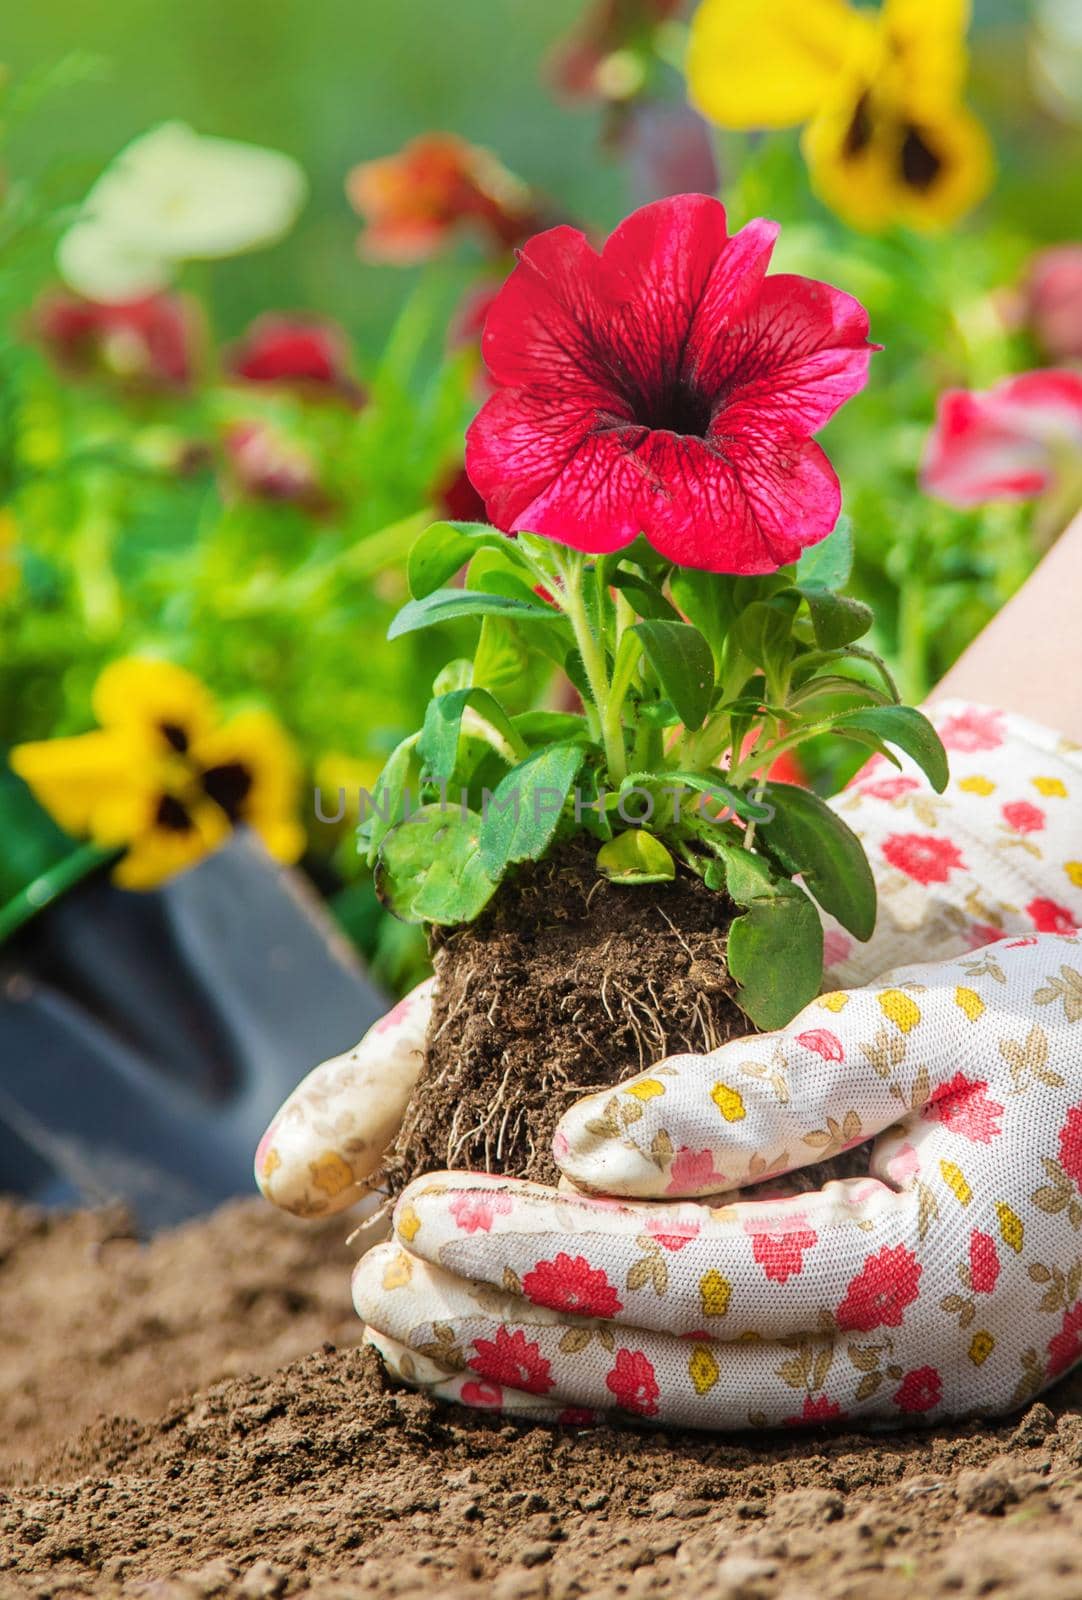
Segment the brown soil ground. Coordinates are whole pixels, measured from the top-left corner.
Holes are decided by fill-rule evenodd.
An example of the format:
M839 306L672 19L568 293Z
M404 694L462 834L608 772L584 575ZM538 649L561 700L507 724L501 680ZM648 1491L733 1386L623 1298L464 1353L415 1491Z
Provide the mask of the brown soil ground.
M387 1171L391 1186L399 1190L414 1175L447 1168L492 1171L556 1182L550 1142L561 1114L580 1095L614 1085L666 1055L682 1051L705 1051L754 1030L731 998L734 988L726 963L726 934L734 906L686 870L670 885L616 886L598 876L594 862L597 847L578 837L540 864L525 866L500 892L477 924L436 936L433 958L439 981L424 1069Z
M897 1600L910 1595L1071 1600L1082 1592L1082 1376L1006 1423L903 1433L713 1437L611 1430L565 1434L436 1408L427 1398L387 1388L374 1357L358 1348L348 1300L348 1252L341 1223L301 1229L252 1200L140 1247L114 1212L51 1218L0 1204L0 1597L13 1600L90 1596L129 1600L391 1600L569 1600L573 1597L697 1600Z

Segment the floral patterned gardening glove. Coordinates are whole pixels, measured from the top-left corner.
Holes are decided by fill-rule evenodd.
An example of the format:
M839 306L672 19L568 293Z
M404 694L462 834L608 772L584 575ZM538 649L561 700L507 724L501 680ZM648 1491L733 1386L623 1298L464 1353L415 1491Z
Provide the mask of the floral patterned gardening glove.
M392 1239L357 1264L353 1296L370 1338L396 1373L446 1399L554 1420L585 1421L602 1412L712 1429L870 1417L900 1419L1010 1410L1082 1358L1082 942L1070 931L1082 915L1082 815L1071 797L1082 781L1080 754L1050 733L992 711L946 705L934 714L952 757L952 788L937 800L919 778L874 764L836 804L863 836L879 881L882 914L870 947L827 929L836 986L780 1032L732 1042L710 1056L681 1055L571 1109L556 1136L561 1190L475 1174L441 1174L415 1181L397 1202ZM782 1175L876 1136L869 1175L786 1196ZM276 1123L262 1149L266 1190L305 1153L311 1166L337 1152L301 1135L304 1114ZM903 952L938 957L856 989ZM371 1123L354 1097L354 1138ZM266 1181L268 1158L285 1144L287 1153ZM427 1010L424 995L396 1026ZM754 1184L757 1198L727 1195Z

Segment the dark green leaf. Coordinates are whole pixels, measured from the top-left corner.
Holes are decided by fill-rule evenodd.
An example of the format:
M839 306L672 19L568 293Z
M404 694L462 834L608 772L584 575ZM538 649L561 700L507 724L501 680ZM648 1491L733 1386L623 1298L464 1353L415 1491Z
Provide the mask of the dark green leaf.
M489 525L444 521L432 525L421 534L408 553L407 577L411 595L416 599L424 598L442 586L481 548L499 548L514 557L514 545L507 535Z
M675 603L692 624L698 628L710 645L716 662L720 663L727 632L732 621L731 582L726 576L697 570L677 568L671 576L669 587Z
M791 647L792 624L800 599L795 590L787 590L770 599L752 602L738 617L733 630L735 641L740 649L755 665L770 668L780 665Z
M695 729L701 726L709 710L714 687L714 664L710 647L698 629L688 624L661 620L647 620L634 625L632 629L642 643L643 649L661 684L663 692L673 703L685 727Z
M757 803L741 791L728 786L723 774L677 770L657 775L659 782L670 788L687 788L716 798L720 806L726 806L730 812L746 821L761 821L770 814L769 808Z
M392 620L386 637L391 640L427 627L474 616L498 615L510 617L517 622L534 624L565 625L561 614L542 602L533 603L514 597L462 589L438 589L424 597L407 602Z
M741 1008L757 1026L766 1031L783 1027L820 991L823 967L823 929L816 907L797 885L779 884L774 893L753 900L746 911L730 925L727 952L730 972L740 986L736 999Z
M842 589L849 580L853 566L854 544L849 517L842 515L832 533L825 539L807 549L802 553L796 569L796 582L802 587L810 585L834 591Z
M505 775L488 801L481 830L481 848L485 866L494 877L500 877L508 865L529 859L540 859L553 838L565 804L588 752L583 742L567 743L544 747L532 754Z
M824 649L831 650L843 647L862 637L871 627L874 619L871 609L861 602L812 585L801 585L799 591L807 603L817 644Z
M874 929L876 916L876 886L861 841L833 810L813 792L790 784L767 782L763 788L763 800L775 809L773 819L759 824L757 838L786 874L802 876L807 888L823 908L832 915L858 939L867 941Z
M625 571L621 568L617 568L609 574L609 581L624 594L641 618L677 621L681 620L679 612L656 585L634 573Z
M950 779L946 752L938 735L929 720L915 708L899 705L864 708L846 712L834 720L835 731L870 734L882 742L896 746L912 759L926 775L937 793L942 793Z
M396 916L405 921L453 925L474 920L497 888L497 880L486 871L480 852L481 819L474 813L455 806L430 805L422 808L387 834L381 846L376 865L376 886L381 899Z
M464 715L471 709L475 714L470 730L493 746L509 764L526 753L526 747L507 714L491 694L483 688L464 688L442 695L429 702L418 747L418 753L425 776L435 783L448 782L454 775Z

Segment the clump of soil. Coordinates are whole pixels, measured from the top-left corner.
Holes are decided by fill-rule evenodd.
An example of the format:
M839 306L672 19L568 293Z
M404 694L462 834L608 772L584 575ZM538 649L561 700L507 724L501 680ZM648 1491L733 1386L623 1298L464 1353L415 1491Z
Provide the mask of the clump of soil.
M551 1152L552 1135L564 1110L582 1095L614 1085L671 1053L708 1050L755 1030L735 1003L726 957L726 935L736 907L685 869L670 885L617 886L597 875L591 842L578 837L541 863L526 865L505 885L475 925L434 935L434 961L438 982L424 1068L385 1173L395 1190L420 1173L447 1168L490 1171L553 1183L557 1175Z
M372 1353L319 1341L353 1335L343 1223L294 1228L253 1200L140 1246L113 1213L54 1218L0 1205L0 1486L0 1592L6 1600L573 1600L846 1600L874 1591L879 1600L1082 1595L1082 1373L1008 1421L875 1434L813 1432L719 1436L608 1429L564 1433L438 1406L423 1396L389 1388Z

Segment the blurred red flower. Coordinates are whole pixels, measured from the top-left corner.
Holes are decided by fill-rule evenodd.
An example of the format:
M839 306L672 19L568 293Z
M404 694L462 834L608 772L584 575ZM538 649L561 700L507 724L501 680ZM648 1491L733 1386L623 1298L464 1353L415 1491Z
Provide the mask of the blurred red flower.
M1031 901L1025 908L1038 932L1046 933L1073 934L1077 931L1078 919L1070 909L1048 898L1038 897Z
M1038 253L1030 264L1023 290L1022 312L1038 344L1053 361L1082 360L1082 244L1070 243L1053 247Z
M313 511L325 510L328 503L326 494L319 481L315 465L307 451L270 424L260 421L234 423L224 433L224 446L232 477L243 493L253 498L299 505Z
M641 86L641 77L624 53L648 48L653 33L660 24L676 17L684 0L593 0L571 32L555 46L547 66L547 74L554 87L569 99L622 99Z
M962 509L995 500L1019 500L1038 496L1057 484L1065 465L1069 467L1082 456L1082 374L1061 370L1032 371L1005 380L987 391L949 390L940 397L936 419L926 445L921 482L927 493Z
M32 325L35 334L61 369L76 376L102 376L143 389L183 389L191 382L198 339L198 321L191 304L179 295L162 293L125 303L104 304L58 291L44 296L33 310Z
M479 235L488 246L501 254L526 237L539 225L538 207L530 191L489 152L449 133L429 133L412 140L394 155L360 164L349 173L346 183L348 199L366 224L357 244L362 256L373 261L406 264L428 259L447 246L456 233L469 230Z
M440 476L430 490L430 499L441 516L450 520L475 523L488 521L484 502L471 483L463 463L453 463Z
M359 406L366 400L365 392L351 376L349 343L345 332L336 324L308 316L268 313L256 319L237 342L225 353L226 370L234 377L254 384L274 384L312 393L328 392L347 399Z
M765 276L778 225L758 219L730 239L723 205L703 195L685 195L647 205L620 224L599 255L577 229L557 227L531 239L488 313L482 350L497 389L469 428L466 464L495 524L508 531L528 530L595 554L621 549L642 533L665 557L688 566L744 574L773 572L833 530L840 507L840 488L830 463L811 437L866 380L870 351L867 315L857 301L828 285L794 275Z

